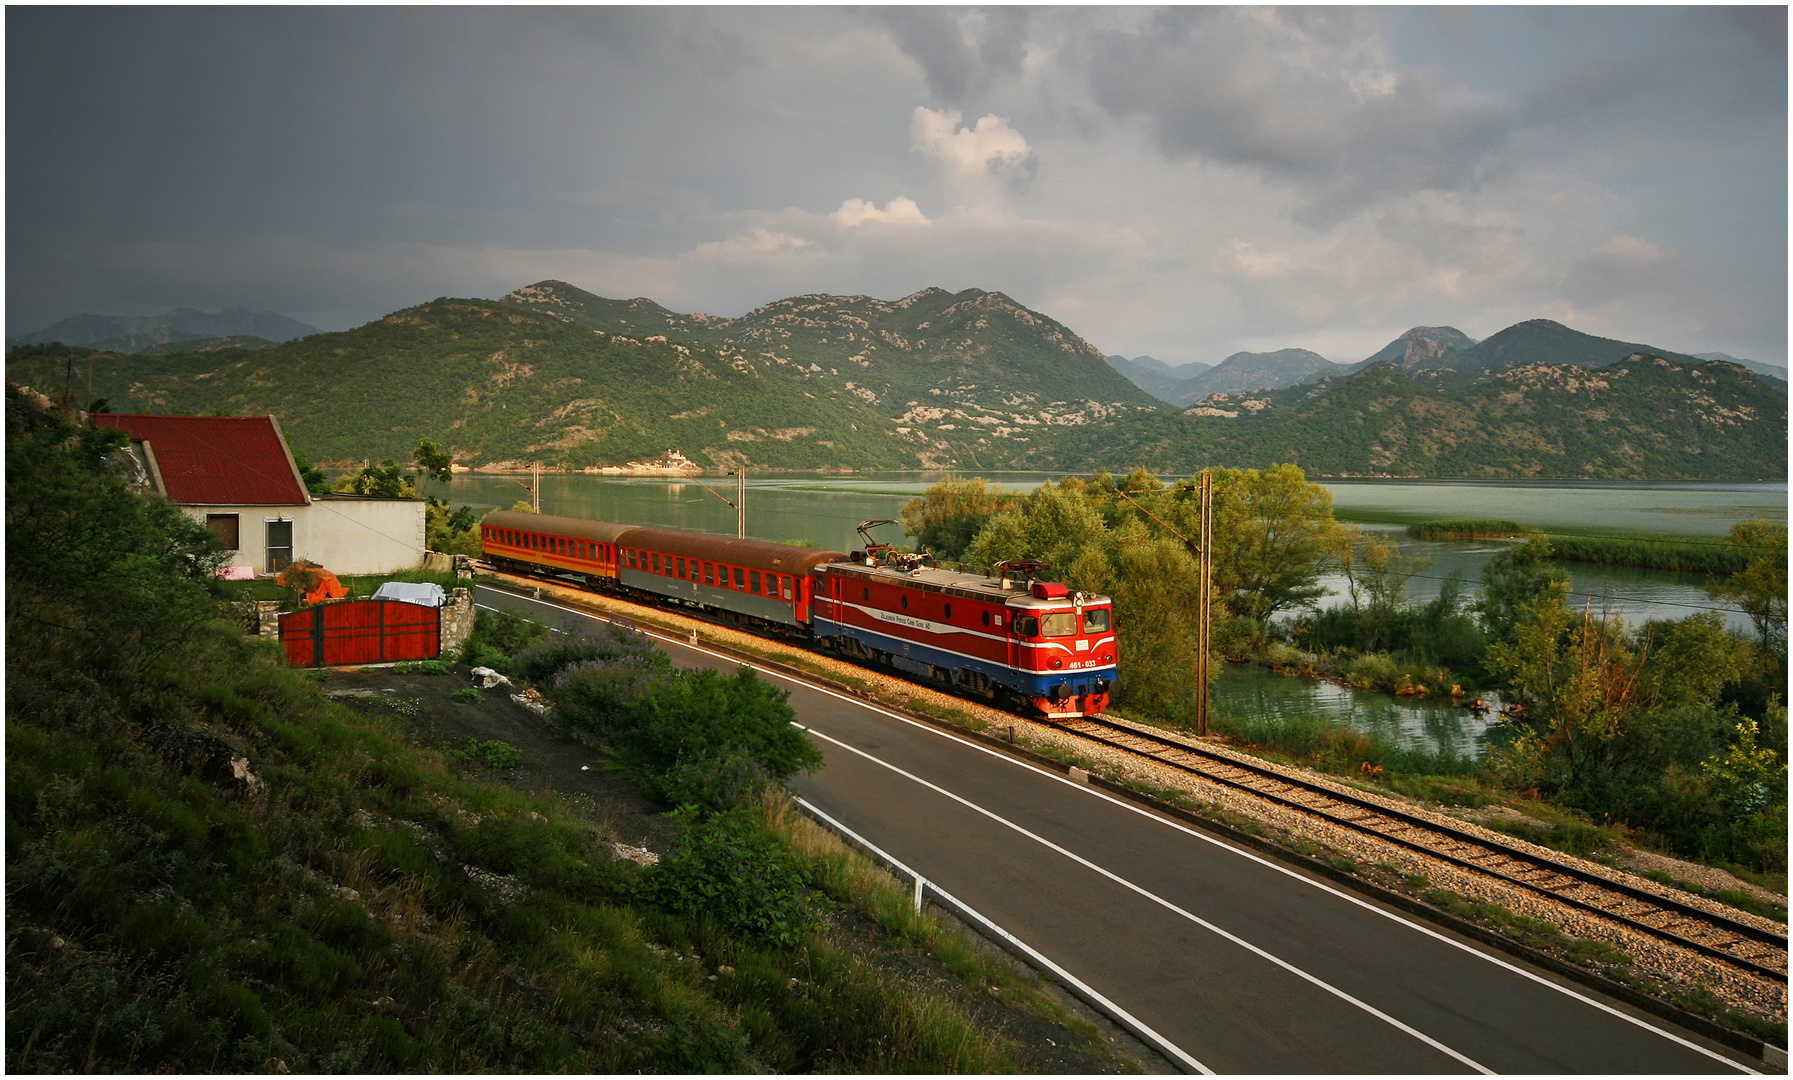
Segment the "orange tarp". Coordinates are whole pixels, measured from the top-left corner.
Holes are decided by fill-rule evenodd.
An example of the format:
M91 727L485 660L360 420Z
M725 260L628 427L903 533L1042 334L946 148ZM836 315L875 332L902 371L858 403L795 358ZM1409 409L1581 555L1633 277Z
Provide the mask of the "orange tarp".
M296 581L289 579L289 575L301 581L299 573L308 574L316 580L316 585L304 594L304 603L313 604L329 599L341 599L348 595L347 590L332 572L320 567L295 565L284 572L276 579L279 584L290 587Z

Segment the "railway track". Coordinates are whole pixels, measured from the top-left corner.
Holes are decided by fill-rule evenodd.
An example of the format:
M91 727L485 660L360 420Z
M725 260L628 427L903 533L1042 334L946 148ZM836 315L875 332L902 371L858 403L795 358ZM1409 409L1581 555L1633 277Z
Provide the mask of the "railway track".
M1681 902L1578 867L1493 841L1474 833L1247 762L1111 717L1054 720L1055 727L1105 746L1144 757L1198 777L1500 881L1622 925L1628 929L1723 962L1748 973L1785 984L1787 977L1787 935Z

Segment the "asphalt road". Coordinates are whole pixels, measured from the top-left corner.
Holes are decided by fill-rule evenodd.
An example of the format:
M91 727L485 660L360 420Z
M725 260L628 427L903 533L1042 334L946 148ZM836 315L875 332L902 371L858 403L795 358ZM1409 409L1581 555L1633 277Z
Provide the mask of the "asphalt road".
M1751 1071L1742 1056L1592 992L1100 791L859 701L769 676L792 690L790 703L824 748L826 767L791 784L807 800L1022 940L1171 1043L1185 1066L1225 1073L1674 1073ZM570 627L589 615L482 587L480 604L509 607ZM733 669L735 662L674 641L661 642L679 665Z

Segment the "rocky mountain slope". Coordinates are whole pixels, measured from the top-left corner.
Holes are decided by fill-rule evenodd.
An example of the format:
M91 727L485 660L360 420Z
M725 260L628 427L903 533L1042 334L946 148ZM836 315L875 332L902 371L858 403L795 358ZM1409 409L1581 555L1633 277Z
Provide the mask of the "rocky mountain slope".
M1403 334L1364 360L1348 369L1355 371L1377 363L1392 363L1404 370L1413 370L1420 367L1443 362L1450 354L1475 347L1476 341L1453 327L1416 327Z
M704 466L836 469L1008 466L1024 451L1052 442L1060 429L1162 411L1164 407L1112 371L1093 347L1056 323L996 293L929 290L892 303L864 297L800 297L768 305L734 321L676 314L648 300L610 301L557 282L541 282L502 301L445 299L401 311L351 331L318 335L260 350L94 357L94 393L119 411L274 413L303 452L322 461L406 456L421 436L440 440L465 464L538 461L575 468L646 459L674 446ZM64 382L65 359L40 346L15 350L8 358L9 378L54 389Z
M1022 409L1070 423L1109 415L1128 406L1155 408L1158 402L1109 367L1100 351L1065 327L999 293L971 289L955 294L933 287L892 302L864 296L806 295L779 300L732 319L674 313L649 300L611 301L559 281L544 281L508 294L506 303L550 313L607 333L642 334L707 345L722 357L804 371L811 377L840 387L893 418L914 423L949 417L966 424L996 426Z

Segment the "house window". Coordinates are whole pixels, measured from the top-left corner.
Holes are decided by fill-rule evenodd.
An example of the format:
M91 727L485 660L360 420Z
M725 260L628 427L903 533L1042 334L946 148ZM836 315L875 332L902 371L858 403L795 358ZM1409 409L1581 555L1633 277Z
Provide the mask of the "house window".
M279 572L287 568L292 562L293 548L292 521L287 519L278 519L265 521L265 532L266 568L267 572Z
M206 523L224 548L234 551L239 549L239 514L206 514Z

